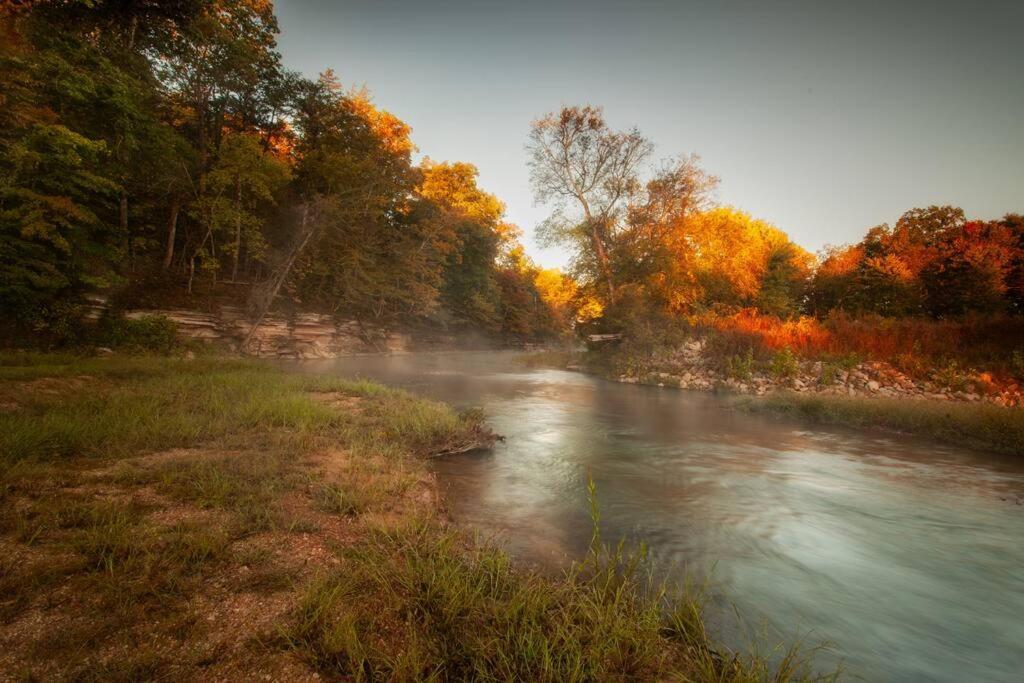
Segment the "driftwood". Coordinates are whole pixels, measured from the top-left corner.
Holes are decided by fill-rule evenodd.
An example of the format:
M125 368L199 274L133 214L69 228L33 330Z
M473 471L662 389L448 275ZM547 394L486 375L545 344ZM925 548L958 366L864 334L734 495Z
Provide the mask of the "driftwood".
M431 459L466 453L481 450L486 450L492 448L496 442L505 440L503 436L488 432L471 441L452 446L448 446L440 450L429 453L425 456Z

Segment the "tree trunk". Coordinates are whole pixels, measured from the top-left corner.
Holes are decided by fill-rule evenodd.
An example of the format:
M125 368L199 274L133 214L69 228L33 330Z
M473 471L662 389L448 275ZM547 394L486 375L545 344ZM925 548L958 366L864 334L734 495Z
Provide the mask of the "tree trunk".
M615 290L614 279L611 270L608 257L599 227L595 221L591 221L591 236L595 254L597 257L599 266L605 279L609 295L609 302L614 304L615 298Z
M171 202L167 227L167 237L165 253L163 264L163 269L166 270L170 268L173 258L177 224L181 201L179 196L175 195Z
M129 266L129 270L132 270L134 259L134 247L131 235L128 230L128 200L126 192L122 189L120 193L118 210L119 216L119 225L121 234L125 236L128 246Z
M237 282L241 244L241 204L242 194L240 177L236 176L235 191L235 208L236 212L235 221L235 235L233 259L231 282Z
M189 263L189 275L187 291L191 295L195 269L195 262L204 248L207 241L212 236L212 227L208 227L201 242L192 254Z
M247 350L252 338L264 319L272 303L286 279L298 256L303 250L314 232L316 221L309 221L310 202L308 201L303 204L300 232L301 237L296 242L278 273L273 276L266 291L253 297L257 308L254 323L243 341L240 349L243 353Z

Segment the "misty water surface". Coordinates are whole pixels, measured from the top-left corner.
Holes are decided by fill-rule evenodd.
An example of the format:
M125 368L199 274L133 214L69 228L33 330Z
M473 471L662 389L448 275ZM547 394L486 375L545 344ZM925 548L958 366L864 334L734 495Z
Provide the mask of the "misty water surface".
M849 679L880 681L1024 681L1024 504L1024 463L941 446L918 439L824 429L733 411L719 398L705 394L614 383L571 372L525 368L509 353L464 353L352 358L306 364L309 370L377 379L464 407L482 407L494 429L507 438L492 451L453 457L435 463L451 512L458 521L495 536L522 560L552 566L585 553L591 530L585 501L588 471L598 484L604 538L645 539L660 570L672 576L710 577L716 595L713 626L733 646L768 631L768 642L798 637L805 643L831 642L834 652L817 658L823 669L842 659Z

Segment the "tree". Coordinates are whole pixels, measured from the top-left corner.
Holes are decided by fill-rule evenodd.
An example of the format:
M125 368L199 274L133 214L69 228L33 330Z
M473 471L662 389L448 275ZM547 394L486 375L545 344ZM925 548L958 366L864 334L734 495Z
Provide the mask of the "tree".
M1024 214L1007 214L998 223L1008 230L1013 237L1013 255L1011 259L1010 269L1006 277L1008 306L1012 312L1019 314L1024 314Z
M693 155L664 162L628 209L627 220L616 241L614 269L620 281L645 287L652 296L660 298L662 306L669 310L679 311L686 307L685 292L692 287L692 266L679 256L689 252L691 238L688 227L690 219L708 208L718 179L707 174L698 165L699 158Z
M800 312L806 293L807 284L810 274L810 255L789 242L774 245L770 248L759 290L754 299L754 305L764 313L783 318L792 316Z
M642 187L639 176L641 167L652 152L652 144L635 129L621 132L610 130L599 107L566 107L533 122L527 147L530 155L531 180L537 201L553 203L555 210L542 226L540 233L544 242L569 245L576 251L575 268L589 282L602 281L609 300L614 300L616 284L612 266L614 243L623 219L626 206Z
M1008 280L1014 266L1016 240L1010 229L999 223L973 221L944 230L938 238L935 257L923 268L921 276L928 312L937 317L956 315L972 312L989 314L1006 310L1007 302Z
M281 79L280 57L275 50L278 27L271 3L260 0L207 0L191 17L187 24L170 34L161 49L152 53L151 58L162 84L169 92L169 103L173 108L180 129L195 142L195 178L193 190L195 200L190 213L201 233L192 242L188 263L190 292L197 259L212 267L213 216L210 212L215 203L209 197L208 174L218 155L225 130L246 130L259 124L263 113L278 110L268 103L267 93L281 96L274 87Z
M88 286L111 283L117 276L114 267L121 255L115 224L104 220L101 212L121 190L117 182L103 174L103 159L108 150L106 142L71 129L52 102L54 78L78 71L66 52L52 50L45 61L34 44L37 26L16 24L11 18L3 20L0 39L0 62L4 79L3 105L0 109L0 308L17 319L35 321L39 310ZM92 80L74 82L70 94L91 102L95 84Z
M259 139L252 135L236 133L228 136L222 145L219 157L209 173L209 195L203 199L202 212L210 217L212 232L225 234L229 238L225 249L231 258L231 281L237 281L240 256L244 247L250 259L263 259L267 242L263 230L264 223L262 205L275 204L275 196L289 179L290 169L286 164L267 152Z
M496 197L479 189L476 183L478 172L473 165L465 163L436 163L427 159L421 165L422 178L418 190L419 195L431 204L437 234L443 237L445 257L441 296L446 308L461 324L473 324L495 332L499 326L499 292L495 278L497 257L502 240L508 229L502 221L504 206Z
M419 316L436 308L440 273L435 226L421 219L414 197L418 175L411 163L412 146L408 126L392 115L374 108L362 92L344 94L331 72L326 72L318 82L307 84L297 108L296 125L302 137L295 149L297 160L293 190L302 206L317 207L308 249L295 261L295 273L286 286L294 299L334 311L345 310L355 315L380 318L400 312Z
M853 302L857 299L858 275L857 271L864 257L863 249L858 245L851 246L827 246L818 254L818 264L809 283L808 296L808 308L810 313L823 317L834 311L842 309L852 311L857 309Z
M660 295L672 312L686 312L698 307L731 307L758 306L771 313L782 314L793 313L802 301L802 285L810 273L811 255L790 241L786 234L771 224L730 207L720 207L695 214L676 226L666 237L675 261L660 284L666 290Z
M579 305L578 298L579 288L573 279L557 269L538 269L534 278L534 285L541 299L550 311L555 323L556 333L563 333L571 329L574 323Z

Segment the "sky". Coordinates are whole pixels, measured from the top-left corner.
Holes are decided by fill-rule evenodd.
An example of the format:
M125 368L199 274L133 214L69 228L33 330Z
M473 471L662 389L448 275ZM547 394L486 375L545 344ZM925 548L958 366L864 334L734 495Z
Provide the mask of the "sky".
M696 152L704 169L721 179L716 199L774 223L807 249L857 241L870 226L893 222L908 208L938 204L960 205L971 218L988 219L1024 209L1024 0L845 0L635 0L628 2L441 0L278 0L279 46L286 66L312 78L329 66L345 84L369 87L375 103L410 124L420 153L435 160L468 161L480 168L480 185L506 202L508 219L522 228L528 253L543 266L564 266L566 251L536 246L532 232L550 211L534 204L524 148L531 121L565 105L599 104L612 128L637 128L656 145L655 160Z

